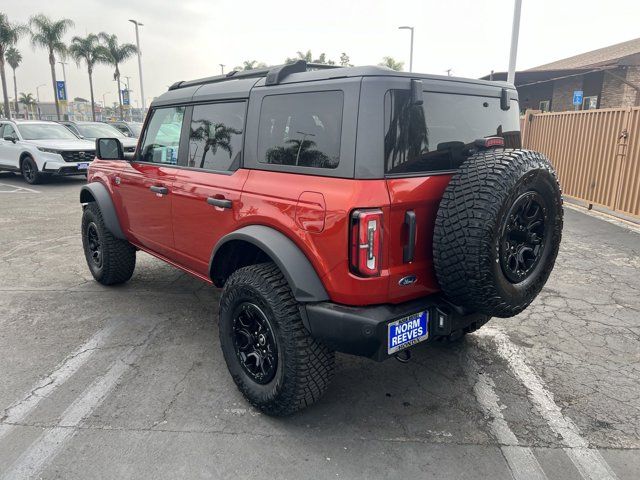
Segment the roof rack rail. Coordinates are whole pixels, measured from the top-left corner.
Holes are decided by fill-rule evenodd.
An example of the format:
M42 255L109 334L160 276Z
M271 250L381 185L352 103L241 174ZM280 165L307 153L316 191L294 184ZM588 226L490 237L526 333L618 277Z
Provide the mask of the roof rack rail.
M274 85L278 84L291 73L298 73L307 71L309 69L319 69L340 68L339 66L313 63L308 63L304 60L299 60L293 63L252 70L241 71L235 70L231 71L226 74L209 77L188 81L180 81L176 82L169 87L169 91L187 87L221 82L233 79L266 77L265 85Z

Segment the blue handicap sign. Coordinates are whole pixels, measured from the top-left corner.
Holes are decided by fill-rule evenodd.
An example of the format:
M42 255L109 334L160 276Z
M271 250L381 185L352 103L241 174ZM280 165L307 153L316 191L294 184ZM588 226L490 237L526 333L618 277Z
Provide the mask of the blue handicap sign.
M57 100L60 101L65 101L67 100L67 96L65 82L63 81L56 81L56 86Z
M577 90L573 92L573 105L582 105L583 101L583 91L579 90Z

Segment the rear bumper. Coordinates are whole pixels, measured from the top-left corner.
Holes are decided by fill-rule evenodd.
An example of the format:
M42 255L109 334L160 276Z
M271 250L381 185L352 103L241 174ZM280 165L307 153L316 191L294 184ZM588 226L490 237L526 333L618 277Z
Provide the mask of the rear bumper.
M489 317L483 314L466 312L462 309L447 302L438 295L434 295L398 305L382 305L363 307L351 307L328 302L304 304L304 321L312 336L338 352L367 357L377 361L382 361L390 357L387 352L387 325L393 321L424 310L429 311L429 338L424 343L428 343L438 337L447 336L458 330L472 331L487 322Z

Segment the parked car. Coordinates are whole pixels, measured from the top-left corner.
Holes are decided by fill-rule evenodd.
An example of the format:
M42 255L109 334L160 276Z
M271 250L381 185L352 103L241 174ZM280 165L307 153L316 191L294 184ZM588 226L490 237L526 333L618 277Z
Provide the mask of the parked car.
M66 127L79 137L87 140L91 140L95 141L98 138L104 137L119 138L122 144L125 153L132 153L135 151L137 144L137 138L132 138L125 135L118 129L102 122L80 121L61 121L60 123Z
M323 394L333 373L335 350L380 361L392 357L407 361L411 347L441 339L455 339L484 325L491 316L510 317L523 311L541 291L554 265L560 242L563 220L561 192L553 168L542 154L520 149L518 95L512 84L397 72L382 67L318 68L301 61L284 66L176 83L152 104L140 147L131 161L124 161L119 139L102 139L79 200L83 204L82 237L87 264L96 281L108 285L126 282L134 272L138 248L222 289L219 311L219 336L224 357L234 381L251 404L271 415L286 415L311 404Z
M106 122L110 125L116 128L120 131L125 135L129 137L135 138L139 138L142 130L143 124L138 122L115 121L111 122Z
M0 124L0 170L7 170L20 172L25 180L31 184L37 184L45 177L53 175L86 175L89 164L93 161L95 153L95 142L83 140L58 123L49 121L15 120L2 120Z

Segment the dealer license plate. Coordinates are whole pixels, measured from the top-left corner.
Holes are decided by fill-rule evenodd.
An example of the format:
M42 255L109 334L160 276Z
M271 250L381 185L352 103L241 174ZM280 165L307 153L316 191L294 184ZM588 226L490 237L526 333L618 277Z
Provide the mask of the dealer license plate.
M78 163L77 165L77 169L80 170L86 170L88 168L89 164L90 163Z
M392 354L428 339L428 311L423 311L394 321L388 324L388 354Z

